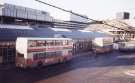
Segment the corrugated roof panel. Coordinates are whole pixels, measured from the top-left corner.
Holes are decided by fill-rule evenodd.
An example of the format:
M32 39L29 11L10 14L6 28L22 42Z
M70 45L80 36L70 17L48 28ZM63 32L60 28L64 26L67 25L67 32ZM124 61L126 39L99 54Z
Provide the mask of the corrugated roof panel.
M80 30L73 30L67 29L53 28L43 27L45 28L33 27L35 28L30 27L30 29L25 29L27 28L22 29L14 28L11 29L7 27L8 28L0 28L0 40L16 40L17 37L37 37L52 38L54 37L58 34L60 34L62 38L63 37L76 39L81 38L79 39L89 38L100 37L109 36L104 33L99 32L95 32Z
M52 30L57 31L66 31L71 32L71 30L70 29L66 29L58 28L51 28Z
M4 29L0 29L0 40L16 40L17 37L54 37L52 36L56 33L50 29L51 28L39 29L28 30L22 29L8 29L2 28Z
M15 25L10 25L0 24L0 28L11 29L23 29L32 30L34 29L29 26L25 26Z

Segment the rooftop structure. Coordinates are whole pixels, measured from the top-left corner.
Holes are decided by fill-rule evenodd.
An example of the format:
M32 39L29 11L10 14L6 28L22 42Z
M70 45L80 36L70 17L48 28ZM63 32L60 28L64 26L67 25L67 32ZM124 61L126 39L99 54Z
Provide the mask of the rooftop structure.
M27 19L31 20L44 21L52 21L52 18L48 12L34 9L24 7L10 4L4 3L5 4L1 4L0 7L0 16L14 18Z
M119 12L116 14L116 18L119 19L124 20L125 19L129 19L130 17L130 13L128 12Z
M0 27L0 41L9 41L7 40L12 41L10 40L15 41L17 37L41 37L48 38L52 38L59 34L63 36L63 37L76 39L78 38L82 39L84 38L88 38L101 37L106 36L108 35L101 32L94 32L83 30L75 30L67 29L57 28L41 27L36 27L17 25L7 25L1 24Z
M71 15L71 19L66 21L57 19L54 19L53 16L52 18L48 12L34 9L24 7L10 4L4 3L2 4L0 4L0 23L3 24L12 24L23 25L42 26L46 27L47 25L47 27L51 26L49 27L60 28L78 28L78 29L87 27L88 23L88 18L87 20L85 19L84 21L84 18L78 16L72 15L69 13L67 14Z
M117 19L113 19L111 20L104 20L104 24L105 23L109 25L112 25L110 26L106 26L108 25L98 23L94 23L90 25L88 26L90 27L85 28L85 30L92 31L101 31L115 36L116 39L125 40L131 40L135 38L135 25L134 27L135 22L132 18L132 21L131 19L123 20Z

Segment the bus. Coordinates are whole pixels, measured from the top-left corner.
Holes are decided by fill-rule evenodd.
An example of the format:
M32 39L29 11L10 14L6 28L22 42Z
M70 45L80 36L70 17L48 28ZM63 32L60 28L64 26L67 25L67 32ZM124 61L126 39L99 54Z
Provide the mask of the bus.
M73 43L72 39L68 38L33 38L19 37L18 39L17 37L16 44L16 67L24 68L28 68L29 66L29 68L48 65L59 63L65 62L71 60L73 58L72 51L73 47Z
M119 50L119 51L124 52L134 52L135 50L135 41L121 41L123 42L118 42Z
M113 49L113 37L98 37L94 39L92 43L93 43L93 47L92 48L95 53L104 53L111 52Z

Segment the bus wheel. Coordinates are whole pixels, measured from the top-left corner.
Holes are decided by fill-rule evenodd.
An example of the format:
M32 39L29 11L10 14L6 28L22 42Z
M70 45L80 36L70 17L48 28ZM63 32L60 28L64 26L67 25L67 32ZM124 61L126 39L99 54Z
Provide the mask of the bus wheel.
M43 65L42 61L39 61L38 63L38 67L41 68Z
M24 68L16 67L17 72L23 72L25 69Z

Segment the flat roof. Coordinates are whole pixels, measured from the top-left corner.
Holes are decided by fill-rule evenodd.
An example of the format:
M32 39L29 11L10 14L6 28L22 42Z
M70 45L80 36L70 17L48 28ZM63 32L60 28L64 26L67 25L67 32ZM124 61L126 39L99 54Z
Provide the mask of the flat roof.
M0 29L0 41L8 40L12 41L10 40L14 40L14 41L19 37L32 37L47 38L67 38L78 39L82 39L98 37L103 37L107 35L104 33L99 32L95 32L80 30L75 30L67 29L57 28L45 27L39 28L39 27L23 26L16 26L12 25L12 28L10 25L6 25L6 28L1 26Z

